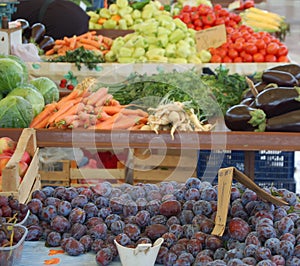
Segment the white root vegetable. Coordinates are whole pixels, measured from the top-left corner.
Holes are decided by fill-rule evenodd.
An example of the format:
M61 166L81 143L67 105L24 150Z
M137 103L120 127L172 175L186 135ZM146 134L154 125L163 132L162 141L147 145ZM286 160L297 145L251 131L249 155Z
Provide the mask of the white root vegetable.
M150 129L156 132L157 135L160 130L169 130L173 140L174 138L174 134L176 130L183 131L210 131L214 126L210 124L203 124L198 118L195 113L193 109L187 109L182 102L173 102L161 105L156 108L149 108L148 111L153 113L148 116L148 122Z

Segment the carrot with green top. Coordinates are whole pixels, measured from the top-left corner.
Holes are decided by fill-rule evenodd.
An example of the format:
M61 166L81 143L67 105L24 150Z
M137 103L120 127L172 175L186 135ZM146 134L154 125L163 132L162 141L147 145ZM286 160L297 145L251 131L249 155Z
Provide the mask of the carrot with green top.
M57 103L55 102L48 104L44 107L43 111L36 116L32 121L29 126L31 128L35 128L35 126L46 120L48 120L48 117L52 115L57 109Z

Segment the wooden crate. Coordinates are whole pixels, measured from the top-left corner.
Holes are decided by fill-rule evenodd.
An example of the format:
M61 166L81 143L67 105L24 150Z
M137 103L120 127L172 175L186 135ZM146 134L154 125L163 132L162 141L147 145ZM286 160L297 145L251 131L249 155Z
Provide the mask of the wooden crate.
M39 167L39 161L38 150L36 139L36 134L35 130L30 128L25 128L22 132L17 144L16 150L4 169L2 171L2 192L0 192L0 195L8 196L12 195L22 203L26 203L31 196L32 191L40 188L40 179L38 171ZM22 182L20 182L19 171L19 163L25 151L27 151L31 157L31 162L23 178Z
M124 182L125 178L125 174L126 170L124 166L125 165L120 162L117 168L113 169L100 169L82 168L78 168L77 165L76 161L71 161L70 168L70 185L75 187L82 186L88 186L93 185L99 182L107 181L113 184L116 184Z
M62 160L49 164L45 164L40 162L40 169L39 173L41 177L41 183L43 187L46 186L69 186L70 184L70 161L68 160Z
M185 150L171 149L163 150L151 149L153 150L145 149L134 149L132 161L133 171L133 179L134 183L156 183L164 181L170 181L185 182L187 178L198 175L196 170L198 158L198 154L197 150Z

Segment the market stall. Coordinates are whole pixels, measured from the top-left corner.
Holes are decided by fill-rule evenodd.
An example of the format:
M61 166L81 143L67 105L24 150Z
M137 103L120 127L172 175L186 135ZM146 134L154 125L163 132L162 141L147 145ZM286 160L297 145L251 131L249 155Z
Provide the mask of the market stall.
M155 240L163 238L156 260L156 265L216 265L230 265L236 263L247 263L251 265L299 265L299 206L294 177L294 152L300 151L299 120L299 86L300 66L289 57L284 41L289 25L285 18L263 10L237 6L217 5L214 1L192 7L178 2L171 14L160 2L136 2L131 6L127 1L119 0L114 5L90 12L90 31L82 35L56 40L49 39L49 46L45 47L40 60L23 62L21 58L10 55L1 55L0 88L3 98L0 102L0 134L2 185L0 197L0 218L13 216L17 223L25 224L27 230L16 231L14 241L9 233L11 226L1 231L0 264L11 263L16 266L30 265L125 265L117 244L132 249L141 244L148 250ZM260 94L267 91L273 92L266 102L259 101ZM50 153L55 149L48 166L44 161L48 147ZM268 24L259 23L263 11ZM4 245L18 248L9 254ZM213 37L222 33L226 33L223 39ZM66 156L58 153L68 149ZM37 154L41 157L38 167ZM26 241L20 239L26 233Z

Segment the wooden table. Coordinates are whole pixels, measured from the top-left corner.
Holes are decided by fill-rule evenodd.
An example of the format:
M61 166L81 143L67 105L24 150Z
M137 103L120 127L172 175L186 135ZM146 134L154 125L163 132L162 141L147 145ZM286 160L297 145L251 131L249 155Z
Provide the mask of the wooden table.
M255 159L254 155L255 151L264 150L295 151L300 151L300 134L295 132L288 133L280 132L233 132L229 131L219 132L192 132L176 133L173 141L168 132L162 132L159 134L149 131L126 131L122 130L106 131L97 130L97 131L81 129L82 130L72 130L40 129L36 131L38 147L73 147L96 148L148 148L150 142L150 147L158 149L165 147L169 149L225 150L240 150L245 152L245 174L254 179L254 167ZM0 129L0 137L5 136L9 136L17 141L21 133L22 129Z

